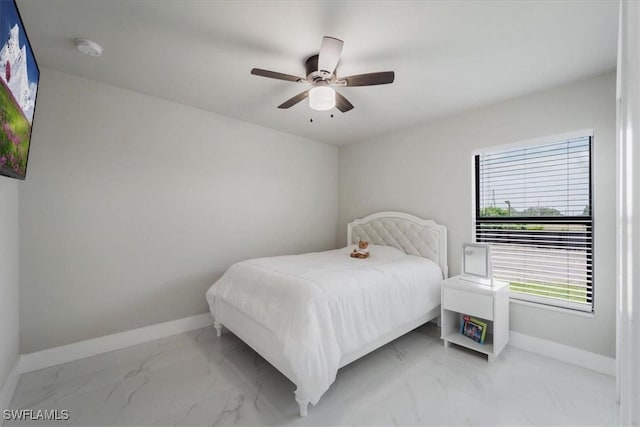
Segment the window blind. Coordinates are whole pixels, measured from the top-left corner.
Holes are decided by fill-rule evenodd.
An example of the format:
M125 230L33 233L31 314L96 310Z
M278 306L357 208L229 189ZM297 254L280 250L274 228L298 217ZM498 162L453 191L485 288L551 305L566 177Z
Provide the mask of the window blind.
M492 244L493 278L509 282L512 298L585 311L593 311L593 235L591 163L591 135L548 143L475 155L475 237L477 242Z

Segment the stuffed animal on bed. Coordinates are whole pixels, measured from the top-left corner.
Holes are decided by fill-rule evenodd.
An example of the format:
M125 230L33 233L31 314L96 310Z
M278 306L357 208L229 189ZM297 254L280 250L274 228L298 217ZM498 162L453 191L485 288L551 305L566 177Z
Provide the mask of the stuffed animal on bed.
M364 259L369 257L368 242L364 241L359 241L358 248L353 250L353 251L350 255L351 257L356 258Z

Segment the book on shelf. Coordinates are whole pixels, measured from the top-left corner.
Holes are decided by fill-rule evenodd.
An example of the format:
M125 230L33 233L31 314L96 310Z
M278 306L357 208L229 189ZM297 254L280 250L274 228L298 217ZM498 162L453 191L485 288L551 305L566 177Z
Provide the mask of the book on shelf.
M485 342L488 327L487 323L480 320L476 318L466 315L462 317L460 333L472 339L480 344L484 344Z

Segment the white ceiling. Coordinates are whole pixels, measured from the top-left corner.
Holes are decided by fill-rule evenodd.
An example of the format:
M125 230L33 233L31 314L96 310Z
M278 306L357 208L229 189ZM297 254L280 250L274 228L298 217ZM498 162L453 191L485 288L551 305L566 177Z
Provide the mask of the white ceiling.
M17 0L39 65L118 86L306 137L338 145L359 140L452 113L524 94L616 68L617 1L527 1L336 2L135 0ZM345 115L337 111L332 120L327 113L313 112L304 101L288 110L278 110L276 106L307 87L299 84L252 76L249 69L256 67L303 76L305 58L317 52L324 34L345 40L344 49L337 71L339 76L389 70L397 72L393 85L339 89L356 107ZM88 57L76 51L73 39L90 38L105 47L101 58Z

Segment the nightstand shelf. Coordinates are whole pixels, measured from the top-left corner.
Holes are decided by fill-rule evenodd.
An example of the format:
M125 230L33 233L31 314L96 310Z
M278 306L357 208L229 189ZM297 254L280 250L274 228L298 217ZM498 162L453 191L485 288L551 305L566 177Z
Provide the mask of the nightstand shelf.
M492 286L472 283L457 276L443 281L441 312L441 337L445 343L445 348L451 343L488 355L488 361L493 361L507 344L509 336L509 303L508 284L500 281ZM487 336L484 344L480 344L465 336L460 333L461 317L467 315L478 318L488 324Z
M475 351L489 355L493 355L494 351L493 340L493 334L488 334L484 344L480 344L474 341L458 332L454 332L447 335L446 337L442 337L443 340L448 343L451 343L465 347Z

